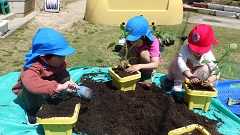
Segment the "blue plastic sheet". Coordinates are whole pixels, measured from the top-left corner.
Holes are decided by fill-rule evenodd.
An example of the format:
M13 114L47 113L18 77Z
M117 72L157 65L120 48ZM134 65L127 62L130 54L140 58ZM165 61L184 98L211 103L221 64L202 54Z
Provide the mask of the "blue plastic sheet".
M234 113L238 115L240 115L240 104L237 104L232 106L228 106L228 98L230 98L234 100L239 100L240 98L240 80L226 80L228 81L223 81L218 83L216 87L217 91L218 89L218 94L217 98L223 105Z
M25 111L18 105L18 101L16 97L11 90L12 86L17 82L18 77L20 73L18 72L11 72L7 74L0 77L0 97L1 95L0 102L0 134L3 135L44 135L44 131L41 125L34 127L30 126L26 124L26 120ZM240 118L233 113L223 105L221 103L218 99L212 97L211 105L210 103L209 111L205 113L198 109L194 109L194 112L207 117L210 119L218 120L218 131L223 134L230 135L240 135ZM73 68L69 69L70 74L72 78L75 82L82 78L82 75L92 73L98 73L94 76L91 78L96 81L107 81L112 79L108 72L109 67L104 68L96 67L92 67L80 66ZM161 82L166 78L166 74L156 73L154 82L160 87L162 87ZM180 93L181 96L184 93ZM196 122L192 124L197 124Z

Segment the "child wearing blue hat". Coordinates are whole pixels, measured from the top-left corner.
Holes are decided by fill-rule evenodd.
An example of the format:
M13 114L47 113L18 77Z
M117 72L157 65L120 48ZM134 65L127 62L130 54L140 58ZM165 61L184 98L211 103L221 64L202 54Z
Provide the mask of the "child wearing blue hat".
M154 78L154 74L156 73L156 69L157 69L162 59L159 49L160 43L159 45L159 41L151 32L151 28L149 28L148 21L145 17L141 16L135 16L128 21L126 25L126 32L133 31L126 38L126 46L122 47L122 48L119 53L119 56L122 57L126 54L125 47L128 47L129 49L127 56L131 65L131 66L126 69L127 72L131 72L140 71L141 73L141 77L140 82L152 83ZM120 66L123 67L126 61L127 60L123 59L120 62ZM132 48L130 47L133 46Z
M68 45L67 41L61 34L54 30L47 28L40 28L37 32L35 36L32 41L32 50L26 54L26 60L22 69L19 77L17 83L13 86L12 90L17 96L19 100L23 103L26 108L27 119L29 125L39 125L36 121L36 114L44 101L45 98L59 94L65 91L71 92L70 86L76 88L80 87L74 82L70 79L70 75L68 71L66 66L67 64L66 60L66 56L74 53L75 49Z

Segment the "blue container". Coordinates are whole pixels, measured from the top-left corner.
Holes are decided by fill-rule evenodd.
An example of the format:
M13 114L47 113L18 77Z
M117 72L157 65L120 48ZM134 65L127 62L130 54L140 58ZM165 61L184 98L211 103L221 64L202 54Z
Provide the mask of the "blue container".
M240 80L228 80L226 81L222 81L218 82L218 84L214 87L218 90L218 94L216 98L226 107L231 111L236 114L239 115L240 115L240 104L236 104L232 106L228 106L227 104L228 102L228 98L232 98L234 100L239 100L240 98Z

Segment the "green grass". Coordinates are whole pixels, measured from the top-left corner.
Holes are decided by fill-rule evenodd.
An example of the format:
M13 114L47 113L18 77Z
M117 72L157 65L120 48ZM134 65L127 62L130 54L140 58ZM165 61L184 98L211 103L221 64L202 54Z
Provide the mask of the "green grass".
M106 49L109 43L118 41L120 33L119 26L97 25L84 21L73 23L71 28L61 32L66 38L69 44L76 49L75 53L67 57L68 61L68 68L79 66L94 66L105 67L114 66L119 63L117 56L114 55L111 49ZM4 39L0 39L1 48L0 52L0 75L6 74L6 73L20 70L24 62L26 52L31 48L31 41L36 32L31 26L30 23L27 23L11 35ZM195 24L183 22L179 25L163 26L157 26L157 30L169 32L174 33L177 37L174 45L166 48L164 52L162 53L163 61L160 65L157 71L161 73L167 74L167 68L171 61L176 57L181 46L187 44L186 40L183 44L180 39L181 36L186 36L194 28ZM229 44L234 43L240 44L240 40L239 36L240 34L240 30L214 26L211 26L215 32L215 38L219 41L219 46L213 46L212 50L214 54L217 59L221 56L223 50L227 48ZM240 60L240 53L239 48L233 53L234 57L226 57L224 66L222 68L221 79L239 79L240 73L239 69L240 65L239 58ZM184 18L191 17L200 14L191 12L184 12ZM228 73L229 68L228 67L229 65L235 69L233 74Z

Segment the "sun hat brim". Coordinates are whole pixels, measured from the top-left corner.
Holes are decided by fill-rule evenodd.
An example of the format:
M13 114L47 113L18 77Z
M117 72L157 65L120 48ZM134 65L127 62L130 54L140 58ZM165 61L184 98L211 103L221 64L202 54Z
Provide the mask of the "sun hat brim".
M131 41L135 41L139 39L140 38L142 37L140 35L136 36L132 35L128 35L126 38L126 40Z
M55 54L53 55L63 56L67 56L72 54L76 51L75 50L73 47L69 46L68 47L60 51L58 51L52 54Z
M141 35L131 35L131 34L127 36L126 39L126 40L131 41L135 41L141 38L143 36ZM151 32L151 30L149 27L145 35L146 36L152 41L154 41L154 37Z
M208 46L202 46L200 47L196 45L189 43L189 46L191 50L197 53L202 54L206 53L211 50L212 46L212 44ZM217 46L218 46L218 43L216 39L214 37L212 43Z
M42 53L32 53L32 51L30 51L26 54L25 58L26 56L26 60L24 64L24 68L28 68L31 67L31 66L35 61L41 54ZM67 56L74 53L75 51L75 49L73 47L69 46L68 47L60 51L53 53L54 55L63 56Z
M154 36L153 36L150 28L148 28L146 35L151 41L154 41Z
M207 53L207 52L211 50L212 45L205 47L201 47L191 44L189 44L190 49L194 52L201 54Z

